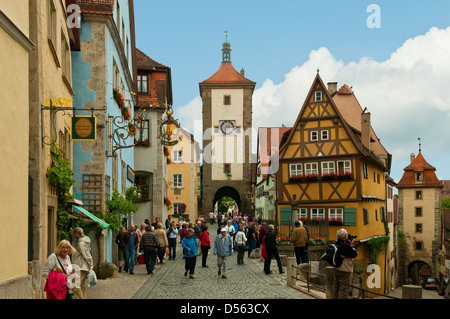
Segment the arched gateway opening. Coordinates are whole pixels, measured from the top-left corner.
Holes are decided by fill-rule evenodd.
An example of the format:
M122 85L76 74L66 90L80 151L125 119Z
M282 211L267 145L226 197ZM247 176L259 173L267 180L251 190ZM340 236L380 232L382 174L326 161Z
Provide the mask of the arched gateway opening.
M415 261L410 263L408 266L408 277L412 280L412 284L416 285L420 285L423 280L431 276L431 269L429 265L425 262L418 260L420 261Z
M234 200L238 207L240 213L241 209L241 200L239 192L234 188L229 186L225 186L217 190L217 191L214 196L213 203L213 207L215 207L216 203L218 203L222 198L227 197L228 197Z

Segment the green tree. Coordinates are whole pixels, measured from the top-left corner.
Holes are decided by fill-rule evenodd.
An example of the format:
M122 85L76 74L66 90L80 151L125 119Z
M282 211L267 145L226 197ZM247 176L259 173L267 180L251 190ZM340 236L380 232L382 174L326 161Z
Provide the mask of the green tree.
M118 231L122 228L122 218L127 218L131 216L139 210L139 207L133 204L138 200L135 187L131 187L127 189L125 197L120 194L117 189L114 189L111 199L107 201L108 209L104 217L105 222L107 222L113 230Z
M441 208L444 209L450 209L450 198L445 199L441 200Z
M219 199L218 204L218 211L221 212L227 212L229 208L234 208L235 202L236 201L231 198L226 196Z
M57 236L59 240L70 238L71 228L70 219L68 215L68 202L73 199L73 195L70 192L71 188L76 182L73 178L73 173L70 166L70 161L65 156L63 152L54 144L51 148L51 156L52 162L51 166L47 169L46 176L48 179L51 186L56 188L58 197L58 207L56 224L58 228Z

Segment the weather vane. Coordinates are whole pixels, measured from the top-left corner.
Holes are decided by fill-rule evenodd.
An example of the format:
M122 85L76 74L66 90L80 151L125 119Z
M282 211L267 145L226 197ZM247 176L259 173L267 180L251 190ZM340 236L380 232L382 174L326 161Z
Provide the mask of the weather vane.
M421 153L421 138L418 138L419 144L419 153Z
M228 31L227 30L223 32L226 34L226 42L228 38Z

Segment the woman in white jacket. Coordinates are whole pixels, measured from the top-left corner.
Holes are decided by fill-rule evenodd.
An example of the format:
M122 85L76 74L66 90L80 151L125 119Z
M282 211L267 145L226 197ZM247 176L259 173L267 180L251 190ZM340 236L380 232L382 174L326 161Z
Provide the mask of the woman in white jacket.
M75 227L73 231L73 235L77 240L77 252L78 253L74 254L72 264L80 266L81 287L75 287L73 290L75 299L86 299L87 278L90 271L93 267L93 259L91 253L91 241L89 237L84 235L83 229L79 227Z

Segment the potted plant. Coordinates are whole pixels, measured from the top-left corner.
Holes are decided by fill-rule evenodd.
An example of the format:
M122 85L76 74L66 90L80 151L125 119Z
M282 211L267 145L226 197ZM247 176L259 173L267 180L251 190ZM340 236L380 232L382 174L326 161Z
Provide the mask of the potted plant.
M322 175L322 180L329 180L336 179L338 175L336 173L332 172L333 173L327 173Z
M343 221L341 217L334 217L329 220L329 225L342 225L343 223Z

